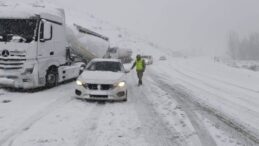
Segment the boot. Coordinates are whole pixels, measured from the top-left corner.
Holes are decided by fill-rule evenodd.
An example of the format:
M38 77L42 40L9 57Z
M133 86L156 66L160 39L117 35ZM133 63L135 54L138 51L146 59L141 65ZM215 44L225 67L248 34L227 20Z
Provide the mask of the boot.
M138 84L139 87L141 85L141 81L139 79Z

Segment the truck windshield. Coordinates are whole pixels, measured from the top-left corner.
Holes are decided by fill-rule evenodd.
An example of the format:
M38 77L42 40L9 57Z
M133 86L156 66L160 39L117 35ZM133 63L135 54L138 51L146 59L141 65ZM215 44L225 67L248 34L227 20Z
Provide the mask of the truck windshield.
M118 62L102 61L104 62L94 62L89 65L87 69L87 70L94 71L105 71L120 72L121 70L121 64Z
M28 43L32 42L34 39L35 30L37 25L37 20L35 19L0 19L0 42L13 42Z

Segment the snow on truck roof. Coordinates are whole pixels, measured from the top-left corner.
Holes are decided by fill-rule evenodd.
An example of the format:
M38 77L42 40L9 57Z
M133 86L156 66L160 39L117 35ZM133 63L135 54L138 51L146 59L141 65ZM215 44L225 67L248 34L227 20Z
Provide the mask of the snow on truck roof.
M4 4L0 5L0 19L26 19L39 16L42 18L47 19L58 21L58 22L63 23L65 22L64 10L60 8L56 8L52 6L48 5L48 6L43 5L31 4Z

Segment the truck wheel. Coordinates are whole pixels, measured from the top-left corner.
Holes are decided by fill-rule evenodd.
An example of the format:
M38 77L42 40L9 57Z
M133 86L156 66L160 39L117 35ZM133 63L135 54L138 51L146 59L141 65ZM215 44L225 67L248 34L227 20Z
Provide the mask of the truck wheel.
M48 88L56 86L58 82L58 72L56 68L51 68L47 71L46 78L46 87L48 87Z

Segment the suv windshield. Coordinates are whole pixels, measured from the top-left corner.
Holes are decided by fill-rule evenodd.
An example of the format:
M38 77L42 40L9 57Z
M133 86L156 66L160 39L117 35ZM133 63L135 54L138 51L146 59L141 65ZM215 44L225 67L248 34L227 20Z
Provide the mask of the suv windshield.
M101 62L93 62L88 66L87 70L94 71L105 71L120 72L122 70L121 67L121 63L117 62L103 61Z
M0 19L0 42L14 42L29 43L33 41L34 39L35 30L37 25L37 19Z

